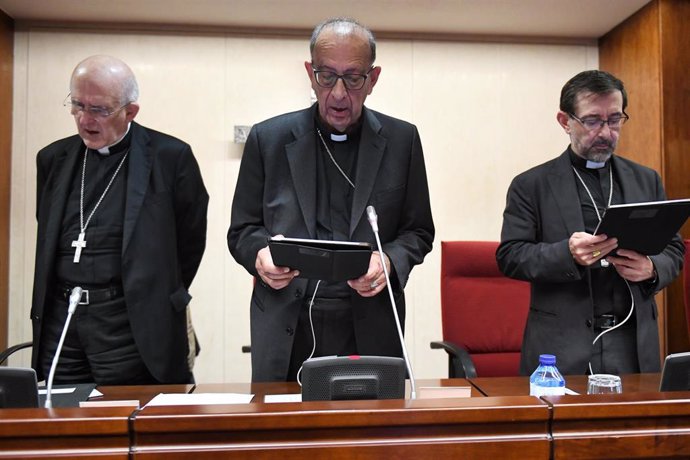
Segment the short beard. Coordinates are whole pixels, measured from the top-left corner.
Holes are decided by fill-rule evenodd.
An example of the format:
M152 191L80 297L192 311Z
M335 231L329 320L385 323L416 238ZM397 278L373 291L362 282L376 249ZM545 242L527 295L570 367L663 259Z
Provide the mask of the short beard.
M611 157L615 150L615 146L611 142L607 142L607 146L606 150L598 149L593 146L583 152L581 156L585 159L591 161L595 162L600 163L606 162Z
M583 158L590 161L599 163L603 163L607 161L613 155L613 150L609 150L605 152L596 152L588 151L583 154Z

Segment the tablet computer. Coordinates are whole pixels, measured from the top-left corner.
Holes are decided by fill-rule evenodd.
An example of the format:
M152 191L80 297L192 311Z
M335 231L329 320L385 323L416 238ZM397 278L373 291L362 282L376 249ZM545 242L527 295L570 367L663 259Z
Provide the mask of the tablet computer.
M618 248L634 250L644 255L655 255L661 253L684 224L690 214L690 199L673 200L613 205L607 208L594 234L605 234L609 237L618 238Z
M279 237L271 237L268 242L274 265L291 268L300 272L299 277L313 279L329 281L344 281L356 278L366 273L369 266L372 249L371 243Z
M670 354L665 359L662 371L659 391L686 391L690 390L690 352Z

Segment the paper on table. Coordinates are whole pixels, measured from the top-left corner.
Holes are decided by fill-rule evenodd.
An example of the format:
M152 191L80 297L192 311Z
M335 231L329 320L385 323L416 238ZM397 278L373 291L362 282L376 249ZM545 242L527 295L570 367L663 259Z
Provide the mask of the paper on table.
M245 404L250 402L254 396L253 394L227 393L213 393L171 394L161 393L154 397L146 406L161 406L184 405L241 404Z
M302 402L302 396L300 392L296 394L287 394L265 395L264 398L264 402L267 403L296 402Z
M53 388L51 392L51 394L55 395L56 394L70 394L75 392L77 388L73 387L69 387L71 388ZM39 389L38 392L39 395L46 395L47 393L47 389Z

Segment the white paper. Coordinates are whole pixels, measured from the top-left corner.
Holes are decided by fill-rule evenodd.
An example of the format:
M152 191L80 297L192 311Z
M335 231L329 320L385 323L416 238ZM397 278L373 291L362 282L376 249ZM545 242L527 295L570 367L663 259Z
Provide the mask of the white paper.
M51 392L52 395L61 394L70 394L75 392L77 388L71 387L73 388L53 388ZM47 393L47 389L39 389L38 391L39 395L46 395Z
M580 394L576 392L571 389L570 389L566 387L565 390L565 394L570 395L578 395Z
M265 395L264 398L264 403L271 403L294 402L302 402L302 396L300 392L296 394L287 394Z
M90 394L89 397L90 398L98 397L103 396L103 393L94 388Z
M161 393L154 397L146 406L162 406L185 405L200 405L245 404L250 402L254 396L253 394L227 393L197 393L187 394L181 393L167 394Z

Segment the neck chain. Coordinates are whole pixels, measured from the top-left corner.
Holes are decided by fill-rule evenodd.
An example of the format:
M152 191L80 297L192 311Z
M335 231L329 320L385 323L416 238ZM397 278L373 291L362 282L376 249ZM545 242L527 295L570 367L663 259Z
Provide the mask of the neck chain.
M317 132L320 139L322 143L325 148L327 153L331 160L338 170L342 176L343 176L353 189L355 189L355 185L353 183L350 179L341 168L334 158L329 149L321 133L320 129L317 128Z
M573 170L584 188L592 203L598 219L601 223L602 217L599 211L595 201L590 191L575 167L573 166ZM613 191L613 185L612 168L610 165L609 169L610 187L608 201L606 208L611 206Z
M87 218L86 222L84 222L84 201L85 179L85 175L88 153L88 147L85 151L82 171L80 195L80 233L77 240L72 241L72 245L75 249L75 253L73 263L79 263L82 249L86 247L85 232L96 210L99 206L106 195L124 163L125 160L129 152L129 147L125 152L122 159L106 187Z

